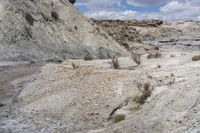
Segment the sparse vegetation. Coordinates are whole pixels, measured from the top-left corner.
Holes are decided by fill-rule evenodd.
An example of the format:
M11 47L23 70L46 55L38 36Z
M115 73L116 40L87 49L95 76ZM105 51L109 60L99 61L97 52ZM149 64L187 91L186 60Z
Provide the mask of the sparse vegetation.
M136 101L141 97L142 93L141 91L136 91L138 92L134 92L132 95L131 94L129 98L134 102Z
M85 61L89 61L93 60L93 57L88 53L84 58Z
M171 59L172 58L176 57L176 55L170 55Z
M130 42L134 42L141 43L142 41L142 37L139 32L136 28L133 28L132 21L126 21L118 20L112 21L114 20L97 21L95 20L94 22L98 25L100 26L107 31L109 35L113 37L119 44L128 50L130 50L129 43Z
M128 50L129 50L129 46L128 43L122 43L121 45Z
M119 69L120 65L119 64L118 58L114 57L112 59L112 64L114 68L115 69Z
M137 103L131 103L133 104L129 105L128 109L131 111L140 110L141 109L141 105Z
M159 46L157 46L153 48L156 50L159 50Z
M27 13L25 13L25 18L28 23L32 26L33 26L35 20L32 16L31 14Z
M157 65L157 68L161 68L161 65Z
M147 98L150 97L152 93L150 89L150 84L149 83L145 83L144 85L144 89L141 96L138 100L139 101L135 101L141 104L144 104Z
M144 90L148 90L150 88L150 84L149 83L145 83L144 86Z
M175 76L174 73L171 73L171 77L174 77Z
M200 59L200 55L197 55L192 57L192 61L199 61Z
M28 40L31 38L32 38L32 32L30 28L26 26L24 28L24 33L22 33L22 36L26 37L27 41Z
M55 19L56 20L60 19L59 18L59 16L57 12L53 11L51 13L51 17Z
M74 63L73 63L72 64L73 69L76 69L80 67L76 64Z
M171 73L171 79L168 84L169 85L170 85L174 84L176 79L175 78Z
M4 107L6 105L1 103L0 102L0 107Z
M130 99L132 99L132 101L141 105L145 103L146 99L151 96L152 92L151 91L151 85L149 83L145 83L143 86L143 89L138 92L135 92L131 97L130 95Z
M132 54L132 58L138 65L141 64L141 54L135 53L137 52L132 52L131 56Z
M155 52L157 53L150 53L147 57L148 59L157 58L161 58L161 53L159 52Z
M116 123L120 122L121 121L125 120L125 115L123 114L116 114L118 115L114 116L114 118L113 122Z
M45 15L46 14L41 13L42 18L47 22L51 21L50 20L49 16Z
M62 62L64 61L59 58L58 58L54 57L56 58L51 58L46 61L46 62L57 63L64 63Z
M150 75L146 76L150 79L153 79L153 76Z
M139 89L138 87L139 90L136 92L135 92L131 95L129 97L128 110L132 111L136 111L141 109L143 104L144 104L148 97L150 97L152 93L151 87L150 83L144 83L146 84L141 85L143 84L139 85L141 84L138 85Z

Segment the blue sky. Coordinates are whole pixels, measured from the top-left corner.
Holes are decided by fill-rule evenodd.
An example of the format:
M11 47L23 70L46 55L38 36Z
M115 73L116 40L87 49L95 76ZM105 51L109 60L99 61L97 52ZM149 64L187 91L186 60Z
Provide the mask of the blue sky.
M200 20L200 0L77 0L76 4L75 5L78 9L79 10L87 16L91 18L100 19L154 19L175 20Z

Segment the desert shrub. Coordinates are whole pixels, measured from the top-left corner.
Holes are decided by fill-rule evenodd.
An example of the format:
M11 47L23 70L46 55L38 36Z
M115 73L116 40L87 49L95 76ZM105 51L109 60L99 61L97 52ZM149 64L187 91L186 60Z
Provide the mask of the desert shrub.
M46 22L50 21L50 19L47 15L43 14L41 14L41 15Z
M114 121L112 122L117 123L121 121L125 120L125 115L123 114L118 114L114 117Z
M176 57L176 55L170 55L171 59L172 58Z
M200 59L200 55L197 55L192 57L192 61L199 61Z
M135 53L137 52L132 52L132 55L131 53L132 57L131 55L132 59L134 60L134 63L135 61L138 65L141 64L141 54Z
M151 96L152 93L150 89L150 84L149 83L145 83L143 87L144 87L144 91L143 89L141 97L135 102L142 104L144 104L147 98Z
M51 63L63 63L63 60L59 58L53 57L55 58L51 58L47 60L46 61L46 62Z
M32 26L33 26L35 20L32 16L31 14L27 13L25 13L25 18L28 23Z
M146 83L143 85L144 89L145 90L151 89L150 88L150 84L148 83Z
M114 68L115 69L119 69L120 65L119 64L118 58L114 57L112 59L112 64Z
M51 17L55 19L56 20L60 19L59 18L59 16L57 12L53 11L51 13Z
M161 65L157 65L157 68L161 68Z
M143 90L139 91L141 92L136 92L131 96L129 97L131 98L133 102L138 103L141 105L145 103L146 99L151 96L152 92L151 91L151 85L149 83L145 83L143 86Z
M153 48L156 50L159 50L159 47L157 46Z
M134 104L129 105L128 109L131 111L136 111L141 109L141 105L137 103L132 103Z
M0 102L0 107L4 107L6 105L1 103Z
M84 58L85 61L89 61L93 60L93 59L92 55L88 53Z
M161 53L157 52L155 53L150 53L147 57L148 59L157 58L161 58Z
M73 29L78 30L78 27L76 26L73 27L75 28Z
M129 46L128 43L122 43L122 45L125 49L129 50Z
M138 98L139 100L142 94L142 92L138 91L136 92L135 92L129 96L129 100L130 98L133 102L138 101Z
M30 28L26 26L24 28L24 33L21 35L23 36L27 37L25 38L28 39L32 38L32 32Z
M74 63L72 63L73 70L74 69L80 68L78 67L80 66Z
M171 77L174 77L175 76L174 73L171 73Z

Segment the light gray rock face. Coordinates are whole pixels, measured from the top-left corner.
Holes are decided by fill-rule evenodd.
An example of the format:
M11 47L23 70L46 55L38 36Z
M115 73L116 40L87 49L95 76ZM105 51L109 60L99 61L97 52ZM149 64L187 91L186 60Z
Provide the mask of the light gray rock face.
M95 58L109 58L115 54L122 55L126 54L125 50L119 46L117 42L112 40L107 34L99 30L99 28L88 19L80 14L73 6L68 0L4 0L0 0L0 61L34 61L61 60L71 58L83 58L88 54Z

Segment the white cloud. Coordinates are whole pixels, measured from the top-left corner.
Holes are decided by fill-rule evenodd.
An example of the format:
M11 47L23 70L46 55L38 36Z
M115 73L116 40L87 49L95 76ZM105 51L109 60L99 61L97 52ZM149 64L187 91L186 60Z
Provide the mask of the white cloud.
M164 14L165 15L172 16L169 18L174 19L172 18L179 20L192 19L197 20L199 16L200 12L200 7L199 9L200 3L200 1L194 0L180 0L176 1L173 1L168 3L164 6L160 8L160 12Z
M124 11L103 11L89 12L85 13L85 15L91 18L100 19L160 19L160 17L159 13L153 12L155 13L141 13L136 11L130 10L126 10Z
M170 0L127 0L127 3L131 5L138 6L145 6L154 5L169 1Z
M175 20L185 20L189 19L198 20L200 19L200 0L78 0L77 6L82 5L83 5L87 6L90 10L84 14L91 18L102 19L154 19ZM142 7L144 10L142 11L137 11L124 8L125 6L126 8L125 1L130 5L138 6L147 6L146 8L148 9L148 6L156 5L158 4L162 4L164 6L160 7L160 11L154 12L144 12L145 8L146 7Z
M190 8L191 8L191 6L189 2L181 2L177 1L174 1L170 2L164 6L160 8L160 11L165 13L180 12L187 10Z

